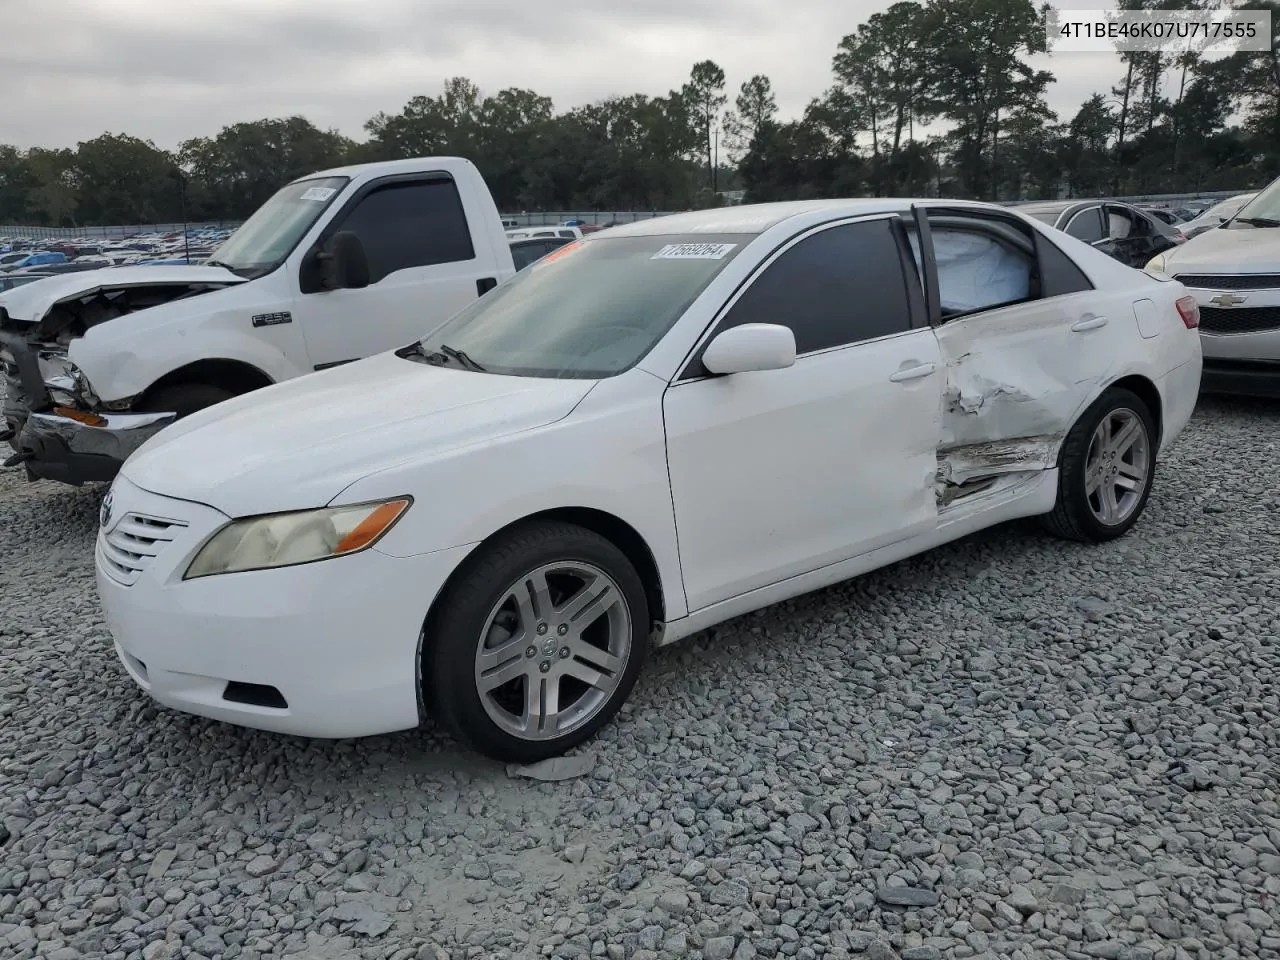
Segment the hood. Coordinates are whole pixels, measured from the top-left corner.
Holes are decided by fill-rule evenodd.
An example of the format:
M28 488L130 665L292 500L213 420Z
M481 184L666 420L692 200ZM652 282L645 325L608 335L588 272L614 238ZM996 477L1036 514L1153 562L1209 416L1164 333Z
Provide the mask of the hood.
M206 504L234 517L323 506L356 480L415 458L427 459L461 448L552 423L568 415L597 381L498 376L431 366L387 353L326 371L306 375L230 400L182 420L158 433L129 458L121 472L129 481L150 492Z
M1181 273L1227 274L1280 273L1280 228L1233 228L1208 230L1165 254L1166 275L1175 276Z
M179 265L171 266L144 266L111 267L47 277L0 294L0 305L12 320L38 323L52 307L65 301L93 295L104 290L149 286L222 286L244 282L243 278L221 267Z

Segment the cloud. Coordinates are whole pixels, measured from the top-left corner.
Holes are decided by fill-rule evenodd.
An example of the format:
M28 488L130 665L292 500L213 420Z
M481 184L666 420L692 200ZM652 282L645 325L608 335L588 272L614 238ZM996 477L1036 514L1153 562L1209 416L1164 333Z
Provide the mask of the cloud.
M0 4L0 58L9 95L0 99L0 140L24 147L70 145L107 131L137 135L166 148L237 121L295 114L359 138L365 120L379 111L395 112L414 94L437 94L446 76L468 76L486 92L517 85L551 96L560 110L619 93L663 94L683 84L694 61L710 57L725 69L731 93L755 72L770 76L783 114L794 115L831 84L830 62L838 40L888 3L877 0L702 0L694 5L683 0L558 0L554 3L508 0L209 0L198 3L145 0L58 0L56 16L46 4L10 0ZM1079 54L1045 59L1058 78L1049 101L1065 120L1091 92L1111 85L1120 67L1110 56Z

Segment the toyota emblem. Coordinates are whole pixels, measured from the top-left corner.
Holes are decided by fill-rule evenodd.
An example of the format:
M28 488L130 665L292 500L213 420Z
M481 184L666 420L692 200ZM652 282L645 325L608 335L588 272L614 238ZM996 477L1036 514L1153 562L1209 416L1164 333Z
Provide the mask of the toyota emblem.
M105 529L110 522L112 514L113 495L113 491L109 491L102 503L100 509L100 526Z

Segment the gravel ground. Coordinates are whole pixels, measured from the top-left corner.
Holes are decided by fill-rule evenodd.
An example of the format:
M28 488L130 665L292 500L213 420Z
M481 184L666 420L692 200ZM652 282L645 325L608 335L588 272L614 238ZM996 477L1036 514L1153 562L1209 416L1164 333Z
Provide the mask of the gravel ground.
M183 957L449 958L584 957L734 960L771 956L921 960L947 957L1228 958L1280 956L1280 630L1279 405L1206 400L1163 468L1146 516L1132 536L1101 549L1056 543L1025 524L1003 528L727 625L656 654L623 715L592 744L594 770L561 784L517 779L429 731L344 743L309 742L246 731L157 709L117 666L95 603L90 557L99 491L0 479L0 957L155 959Z

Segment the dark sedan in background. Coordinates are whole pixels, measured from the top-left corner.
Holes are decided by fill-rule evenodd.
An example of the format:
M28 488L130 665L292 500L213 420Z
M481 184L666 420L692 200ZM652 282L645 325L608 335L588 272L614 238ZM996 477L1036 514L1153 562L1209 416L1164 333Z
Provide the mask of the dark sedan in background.
M1184 242L1185 238L1176 228L1131 205L1114 201L1087 200L1083 201L1041 202L1015 205L1016 210L1050 225L1088 243L1122 263L1140 269L1153 257Z

